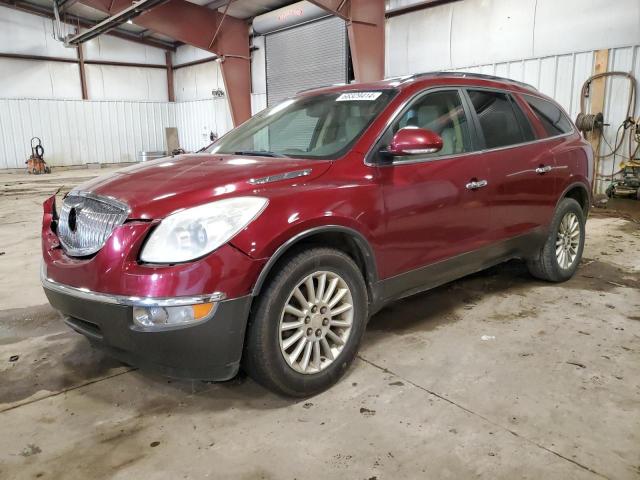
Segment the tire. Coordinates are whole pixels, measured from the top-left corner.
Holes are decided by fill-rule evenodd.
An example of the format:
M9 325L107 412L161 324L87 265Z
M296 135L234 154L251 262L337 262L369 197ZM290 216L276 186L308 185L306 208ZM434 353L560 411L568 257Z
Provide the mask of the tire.
M250 315L243 359L243 369L256 381L274 392L291 397L306 397L319 393L337 382L355 358L368 318L368 302L366 286L361 272L353 260L341 251L328 248L311 248L292 255L280 265L256 300ZM312 278L313 295L322 289L324 296L312 304L307 303L307 310L294 292L295 288L307 300L309 296L308 278ZM332 308L328 304L343 290L348 290ZM329 302L322 302L331 291L331 285L337 277ZM290 363L298 348L302 348L297 359ZM334 341L336 335L345 344L341 345ZM289 340L296 335L302 335L298 341ZM348 328L337 326L350 324Z
M545 243L538 253L527 261L529 272L535 277L542 280L553 282L562 282L571 279L576 271L580 262L584 248L585 236L585 214L577 201L571 198L563 198L559 204L554 214L549 230L549 234ZM570 240L565 240L567 228L572 232L579 232L575 244ZM570 244L571 250L564 252L564 257L556 253L557 248L565 246L565 242ZM572 225L576 225L576 230L571 230ZM568 223L562 224L565 219ZM575 249L575 258L572 254ZM562 242L558 247L557 242ZM573 238L574 234L568 236ZM561 233L564 237L560 238Z

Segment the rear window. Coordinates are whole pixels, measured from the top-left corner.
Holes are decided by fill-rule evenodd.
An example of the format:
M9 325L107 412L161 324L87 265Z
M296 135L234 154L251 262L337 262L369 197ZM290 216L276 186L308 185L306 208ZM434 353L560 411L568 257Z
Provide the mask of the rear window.
M522 113L507 94L501 92L478 90L469 90L468 93L477 115L484 138L486 148L498 148L523 143L533 139L533 134L530 128L518 114L522 115Z
M527 95L521 97L526 101L542 124L546 132L548 137L556 136L569 133L573 131L573 127L570 121L562 111L562 110L552 103L546 100L540 98Z

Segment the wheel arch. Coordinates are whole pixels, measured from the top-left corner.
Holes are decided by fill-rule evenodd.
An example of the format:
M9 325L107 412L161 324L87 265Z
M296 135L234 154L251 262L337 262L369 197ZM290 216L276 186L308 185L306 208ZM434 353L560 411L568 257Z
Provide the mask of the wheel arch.
M361 271L366 283L370 302L374 301L375 286L378 280L377 266L373 250L363 234L354 229L339 225L325 225L311 228L296 234L279 247L269 259L261 271L254 285L252 292L253 297L258 295L271 274L275 271L275 267L292 253L298 251L306 246L319 245L332 247L345 253L353 259Z
M578 202L582 208L586 218L590 208L591 204L591 196L586 186L581 182L575 182L566 187L559 199L558 203L565 198L572 198Z

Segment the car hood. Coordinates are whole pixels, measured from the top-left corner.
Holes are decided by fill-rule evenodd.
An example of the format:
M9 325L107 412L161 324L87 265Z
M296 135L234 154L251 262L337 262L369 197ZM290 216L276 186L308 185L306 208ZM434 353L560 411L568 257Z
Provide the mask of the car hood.
M169 157L128 167L107 176L100 177L78 186L76 190L114 198L126 203L131 208L130 219L160 219L178 210L205 203L226 197L241 195L267 195L269 190L275 186L280 187L288 183L294 188L296 184L305 183L319 176L329 168L332 162L325 160L313 160L227 155L197 154L188 154L173 157ZM294 174L305 170L305 175L287 179L284 174ZM249 180L260 180L255 183Z

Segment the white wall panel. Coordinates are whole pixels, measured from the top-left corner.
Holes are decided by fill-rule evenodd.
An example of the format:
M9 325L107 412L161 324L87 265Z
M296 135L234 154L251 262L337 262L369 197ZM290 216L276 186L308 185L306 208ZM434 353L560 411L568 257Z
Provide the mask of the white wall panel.
M83 53L86 60L116 61L133 63L156 64L165 65L166 61L165 55L165 51L161 49L125 40L109 35L102 35L85 43Z
M212 132L221 136L232 128L232 122L229 110L225 99L209 99L175 103L176 118L180 143L181 147L189 151L195 151L209 144L209 133Z
M568 52L592 50L640 44L640 0L537 0L535 24L535 48L532 56L543 56Z
M608 48L640 44L640 1L636 0L549 0L465 0L392 17L387 20L387 75L392 76L437 69L465 68L499 62L515 61ZM415 3L411 1L389 0L388 7L395 8Z
M5 53L72 58L77 58L76 48L67 48L60 42L53 39L52 22L46 18L0 6L0 51ZM70 33L72 27L66 26L66 27Z
M174 85L176 101L186 101L208 99L212 99L212 91L215 89L225 90L223 78L219 63L213 61L197 65L181 68L174 71Z
M96 65L85 65L88 95L91 100L122 100L145 101L168 101L167 73L165 69Z
M386 39L385 43L386 55L386 76L397 76L417 72L448 68L450 64L450 28L453 5L443 5L445 6L420 11L388 19L386 23ZM413 47L418 44L420 48Z
M110 102L74 100L0 99L0 168L22 168L30 153L30 139L34 136L41 137L45 151L45 159L50 166L80 165L93 162L108 163L135 162L138 151L164 150L164 128L177 126L175 104L164 102L132 102L120 101Z
M488 62L493 62L524 58L532 56L533 46L533 31L536 0L482 0L468 1L450 4L452 11L452 20L450 24L451 52L451 66L472 65L477 65Z
M188 45L184 45L177 48L173 55L173 64L178 65L211 57L215 54L214 53L204 50Z
M254 93L251 97L251 107L252 115L254 115L267 107L267 97L266 93Z
M7 98L58 98L77 99L81 98L81 90L78 65L74 63L55 62L35 60L24 60L0 58L0 96Z

